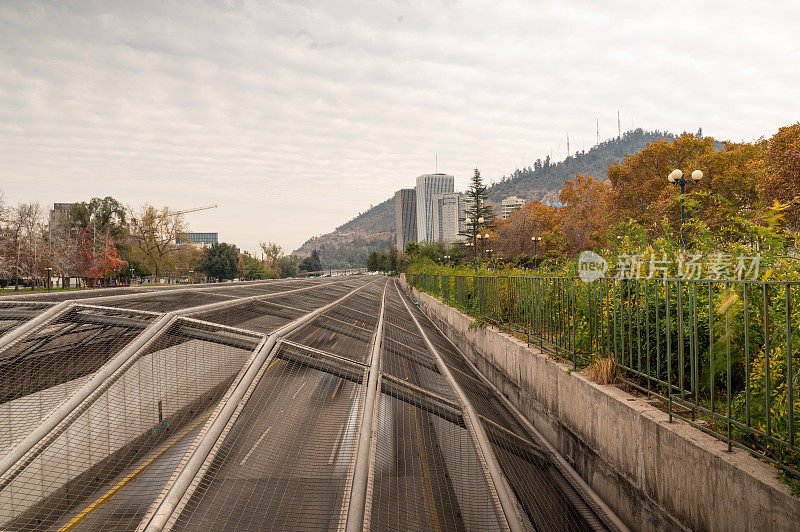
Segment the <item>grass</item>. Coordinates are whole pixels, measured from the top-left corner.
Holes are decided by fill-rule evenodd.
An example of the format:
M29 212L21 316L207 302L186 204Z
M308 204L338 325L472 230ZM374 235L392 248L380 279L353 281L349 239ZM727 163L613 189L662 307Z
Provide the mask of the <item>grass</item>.
M589 379L599 384L613 384L615 381L615 363L612 357L606 357L604 358L596 358L583 372Z

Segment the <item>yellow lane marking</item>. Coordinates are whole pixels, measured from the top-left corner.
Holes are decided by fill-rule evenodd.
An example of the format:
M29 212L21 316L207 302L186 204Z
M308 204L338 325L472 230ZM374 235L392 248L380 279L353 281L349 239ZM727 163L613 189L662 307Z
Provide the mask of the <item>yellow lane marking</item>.
M143 463L136 469L81 512L69 522L60 528L58 532L71 530L77 526L87 517L105 503L112 498L153 462L198 426L207 420L211 413L211 411L162 448L152 457ZM282 360L277 358L266 368L265 373Z
M414 419L416 436L418 445L417 449L421 467L428 506L431 517L433 530L437 531L441 530L438 514L434 499L432 486L429 466L427 460L424 442L422 435L422 429L417 412L417 407L410 405ZM411 382L407 360L404 357L403 363L407 381ZM414 391L409 389L410 393L413 395Z
M334 391L331 396L333 399L339 390L344 379L340 378Z
M153 456L147 460L138 467L105 493L66 524L59 528L59 532L70 530L76 527L87 517L112 498L123 488L139 475L142 471L193 430L208 419L212 412L210 412L186 429L179 435L162 448Z

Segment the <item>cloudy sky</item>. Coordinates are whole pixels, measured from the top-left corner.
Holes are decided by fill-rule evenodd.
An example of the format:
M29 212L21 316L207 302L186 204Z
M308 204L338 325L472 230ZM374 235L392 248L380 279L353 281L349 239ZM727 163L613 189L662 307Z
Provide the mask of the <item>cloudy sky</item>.
M162 2L0 1L0 189L8 201L71 202L109 194L134 207L146 202L182 209L216 202L220 208L188 215L193 231L219 231L221 239L254 251L259 240L274 240L291 251L311 235L325 233L403 187L411 186L416 175L433 171L435 153L441 170L456 176L456 188L465 189L471 168L477 166L493 180L542 155L564 158L567 132L573 152L595 143L595 120L599 118L601 139L615 135L618 108L624 129L640 127L678 132L702 127L706 135L735 140L759 138L800 119L800 4L796 2L680 2L433 1Z

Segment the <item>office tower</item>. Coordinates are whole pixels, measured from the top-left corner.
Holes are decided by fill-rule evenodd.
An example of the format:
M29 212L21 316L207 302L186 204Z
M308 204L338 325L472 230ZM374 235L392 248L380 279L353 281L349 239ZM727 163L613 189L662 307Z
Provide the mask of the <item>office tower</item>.
M462 202L459 193L451 192L453 193L440 194L434 195L434 237L436 241L452 243L459 239L459 232L461 228L461 224L459 220L463 217L463 208L461 205Z
M416 177L417 230L417 240L431 242L436 240L434 232L434 196L438 194L452 193L454 190L454 179L452 175L448 175L441 173L434 174L426 174Z
M415 189L401 189L395 193L396 229L396 245L399 250L404 250L407 244L413 242L417 242L417 208L416 193Z

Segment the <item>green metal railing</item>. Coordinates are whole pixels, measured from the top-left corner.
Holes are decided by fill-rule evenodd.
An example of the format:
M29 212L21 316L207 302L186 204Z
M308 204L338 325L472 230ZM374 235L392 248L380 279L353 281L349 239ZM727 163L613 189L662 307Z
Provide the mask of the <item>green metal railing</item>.
M618 380L644 394L662 400L671 421L676 416L726 441L730 451L735 445L769 460L791 475L800 478L800 431L800 375L797 350L800 340L800 305L795 304L800 294L800 282L772 282L717 280L602 278L587 284L577 278L559 277L479 276L424 274L408 274L408 283L475 317L523 337L580 368L602 357L613 357Z

